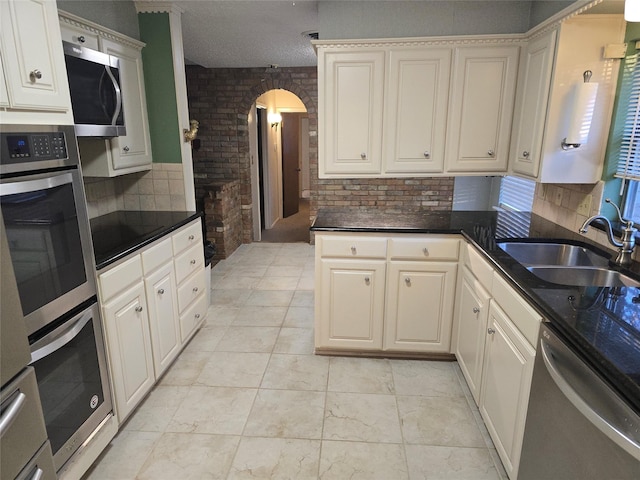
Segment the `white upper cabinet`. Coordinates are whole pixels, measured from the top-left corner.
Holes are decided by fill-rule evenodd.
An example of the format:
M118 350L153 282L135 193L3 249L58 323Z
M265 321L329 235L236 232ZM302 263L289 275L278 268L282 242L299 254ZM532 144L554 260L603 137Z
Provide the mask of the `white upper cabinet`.
M0 107L5 108L1 113L2 123L14 123L33 124L38 123L73 124L72 110L59 28L56 3L52 0L5 0L0 3L0 42L4 86L0 85Z
M323 160L320 165L320 177L336 174L348 174L371 175L381 173L383 92L385 51L359 51L321 52L319 60L319 75L322 79L323 89L319 91L319 114L320 156Z
M513 173L531 178L543 183L595 183L601 179L612 114L619 69L619 59L603 57L604 47L611 44L620 44L624 41L625 23L621 15L595 15L578 15L560 23L559 28L534 38L529 44L520 68L522 73L519 88L510 156L510 168ZM583 81L583 73L588 70L592 72L591 82L599 84L587 141L578 147L566 150L562 148L562 141L567 136L574 103L575 90Z
M385 173L442 173L444 168L444 149L451 56L451 48L434 48L432 49L393 49L389 53L388 93L386 97L384 147Z
M519 76L520 80L514 117L511 152L511 167L514 172L533 177L537 176L541 156L543 132L546 118L550 84L554 57L556 37L556 30L552 30L529 42L521 58Z
M447 171L452 172L503 172L507 170L511 125L517 77L519 45L509 46L478 46L460 47L456 49L453 68L451 96L449 111L447 139Z

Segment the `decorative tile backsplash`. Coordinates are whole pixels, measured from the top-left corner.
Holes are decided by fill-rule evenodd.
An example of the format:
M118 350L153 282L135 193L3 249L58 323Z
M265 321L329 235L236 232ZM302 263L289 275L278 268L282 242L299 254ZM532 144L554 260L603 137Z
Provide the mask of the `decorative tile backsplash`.
M152 170L110 178L104 178L84 177L84 183L88 205L89 219L118 210L149 211L183 211L186 207L183 171L182 164L153 163Z

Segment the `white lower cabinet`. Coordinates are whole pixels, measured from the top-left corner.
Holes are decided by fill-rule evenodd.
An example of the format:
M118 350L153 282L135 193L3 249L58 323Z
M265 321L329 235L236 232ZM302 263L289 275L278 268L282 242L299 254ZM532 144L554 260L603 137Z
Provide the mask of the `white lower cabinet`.
M455 353L459 364L476 404L479 403L481 379L484 356L484 346L488 319L490 295L479 282L465 265L463 268L458 296L457 313L457 339Z
M535 350L515 326L507 314L492 300L489 313L489 321L486 338L483 377L480 402L480 412L501 459L507 473L511 479L516 479L522 444L532 375L535 356Z
M198 219L100 272L98 276L100 302L104 317L107 352L110 364L117 419L122 424L175 359L206 318L208 302L202 245L201 223ZM185 277L176 276L179 270Z
M390 261L387 275L387 289L384 343L385 349L391 349L400 351L449 353L454 300L457 263L441 262L421 262L417 261L403 262Z
M115 405L118 419L122 422L145 396L155 382L155 378L149 321L144 285L141 279L131 287L102 306L104 316L107 345L111 369L111 377L114 387Z
M449 353L455 292L459 239L442 236L415 236L353 235L316 233L316 313L315 346L318 351L327 350L422 353Z

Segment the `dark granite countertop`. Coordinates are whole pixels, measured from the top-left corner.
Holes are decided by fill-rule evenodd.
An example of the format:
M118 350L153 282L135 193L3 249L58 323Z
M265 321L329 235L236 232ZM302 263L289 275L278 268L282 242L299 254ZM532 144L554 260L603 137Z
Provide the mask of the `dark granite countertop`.
M479 248L493 265L542 315L550 325L588 361L630 404L640 414L640 289L632 287L619 287L615 288L562 286L540 280L496 245L497 241L506 239L557 240L594 247L605 254L614 255L613 251L589 240L585 237L532 213L522 213L487 211L468 211L386 214L378 212L356 211L345 209L320 210L311 231L455 234L461 234ZM640 264L635 262L629 269L621 269L626 274L640 280ZM620 269L610 263L612 268Z
M117 211L90 220L96 267L99 270L121 259L197 218L202 216L202 212L172 211Z

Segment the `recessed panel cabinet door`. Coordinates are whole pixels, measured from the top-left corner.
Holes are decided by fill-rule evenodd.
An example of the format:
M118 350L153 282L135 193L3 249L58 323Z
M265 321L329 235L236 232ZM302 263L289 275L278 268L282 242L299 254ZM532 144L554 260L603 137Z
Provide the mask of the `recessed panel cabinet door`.
M320 302L321 308L317 321L316 336L316 347L320 348L339 347L345 349L362 350L360 349L377 350L382 349L382 339L385 287L385 260L373 260L355 261L335 259L321 259L321 270Z
M508 155L518 64L519 46L483 46L481 47L460 47L456 49L453 68L453 76L447 136L447 156L448 172L504 172L507 168Z
M383 51L363 52L323 52L319 61L320 67L319 75L324 75L323 88L319 91L320 151L320 178L330 174L353 175L381 174L382 140L382 124L384 69L385 55Z
M72 122L70 97L65 68L56 6L55 2L44 0L0 1L0 13L3 66L5 71L10 107L17 109L46 111L69 112L68 123Z
M413 173L442 172L444 167L444 150L450 70L451 66L451 49L421 49L419 50L391 50L389 58L389 81L387 91L385 121L385 172L394 173Z
M385 322L385 333L384 350L439 352L446 353L450 352L450 343L456 280L457 263L429 262L393 262L389 263L388 278L387 303Z
M518 97L515 110L511 152L512 168L514 172L533 177L538 175L542 146L543 135L546 118L554 56L556 37L556 30L552 31L530 42L522 56L519 76L521 89L518 93Z

